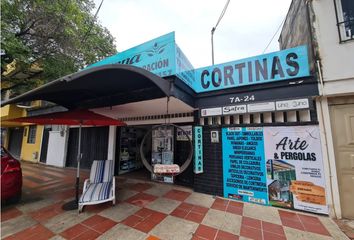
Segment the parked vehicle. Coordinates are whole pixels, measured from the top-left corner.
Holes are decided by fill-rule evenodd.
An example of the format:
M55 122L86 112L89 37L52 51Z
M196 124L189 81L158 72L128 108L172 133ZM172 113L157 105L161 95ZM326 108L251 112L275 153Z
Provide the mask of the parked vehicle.
M20 162L16 159L1 145L1 179L0 177L1 183L1 200L6 202L7 201L19 201L21 197L22 187L22 171Z

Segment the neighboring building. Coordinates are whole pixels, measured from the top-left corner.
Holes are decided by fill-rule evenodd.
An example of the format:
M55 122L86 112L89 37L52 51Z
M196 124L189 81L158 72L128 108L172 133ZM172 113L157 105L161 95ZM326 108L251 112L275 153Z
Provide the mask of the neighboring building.
M35 109L41 107L41 101L35 101L24 105L16 104L18 105L12 104L8 105L1 108L1 125L2 143L17 159L34 162L39 162L40 153L42 145L42 141L43 131L44 127L39 125L31 125L6 121L8 120L21 117L26 117L31 109Z
M354 133L354 0L315 0L309 1L293 0L286 19L279 39L280 47L284 49L300 45L306 45L312 50L310 60L311 71L319 78L319 86L320 96L316 98L316 105L320 128L324 162L326 170L326 183L328 191L327 199L331 210L331 216L339 218L354 218Z

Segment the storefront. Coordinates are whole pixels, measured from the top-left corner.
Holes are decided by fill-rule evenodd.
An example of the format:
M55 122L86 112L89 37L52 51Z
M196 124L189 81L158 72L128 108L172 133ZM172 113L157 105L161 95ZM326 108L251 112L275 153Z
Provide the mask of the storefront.
M154 127L166 123L173 123L184 127L192 139L194 148L193 164L184 172L173 179L156 179L162 181L190 186L196 191L252 203L289 208L318 213L327 214L325 175L322 159L318 122L314 99L318 94L317 80L313 76L309 68L308 49L303 46L254 57L198 69L194 69L175 42L173 32L108 58L90 66L86 70L58 80L51 84L18 97L7 103L23 100L41 99L54 102L70 109L81 108L88 108L96 112L126 122L128 127L108 127L108 151L107 158L115 158L115 174L120 175L142 168L139 148L143 144L144 152L152 165L156 162L167 164L176 163L181 166L186 159L188 140L177 128L165 129L162 137L158 132L150 131ZM144 144L142 140L148 132L152 134Z

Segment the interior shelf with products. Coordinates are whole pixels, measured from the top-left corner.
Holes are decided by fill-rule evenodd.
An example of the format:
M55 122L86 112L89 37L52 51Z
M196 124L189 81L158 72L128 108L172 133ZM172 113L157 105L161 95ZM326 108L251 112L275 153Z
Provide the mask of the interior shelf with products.
M142 167L142 163L141 162L138 158L138 152L137 134L136 129L133 128L123 127L121 129L120 141L119 170L119 174L121 174L132 171L138 169Z

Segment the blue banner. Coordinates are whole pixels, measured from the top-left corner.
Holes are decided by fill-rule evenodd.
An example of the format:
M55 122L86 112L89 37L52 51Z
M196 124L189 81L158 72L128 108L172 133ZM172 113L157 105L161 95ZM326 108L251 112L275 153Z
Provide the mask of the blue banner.
M194 173L199 174L199 173L203 173L203 137L202 128L201 126L198 126L194 127L194 146L195 144L194 151Z
M196 84L195 81L195 71L193 66L183 52L178 46L176 43L176 76L180 79L188 86L193 89Z
M88 68L100 66L108 64L127 64L132 65L143 68L153 73L162 77L170 76L176 74L176 59L175 55L176 50L175 39L175 32L170 33L154 39L132 48L102 60L87 67Z
M230 128L222 128L222 135L223 167L224 197L229 198L266 205L268 204L268 198L265 162L263 128L259 127L249 127L247 128L234 127Z
M284 50L235 61L197 69L195 71L195 84L191 87L198 93L237 87L256 84L260 84L277 81L286 80L294 78L305 77L310 75L309 69L307 47L305 46L300 46L298 47Z

